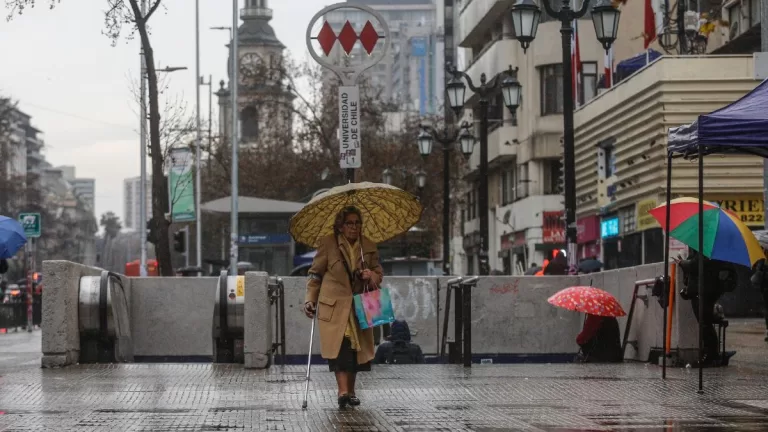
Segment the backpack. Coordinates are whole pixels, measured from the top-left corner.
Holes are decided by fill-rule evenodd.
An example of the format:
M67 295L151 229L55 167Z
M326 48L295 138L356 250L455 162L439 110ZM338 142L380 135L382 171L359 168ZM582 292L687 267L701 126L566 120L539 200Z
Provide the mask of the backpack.
M397 341L392 344L392 348L387 358L387 364L414 364L415 362L411 354L410 348L407 342L401 341Z

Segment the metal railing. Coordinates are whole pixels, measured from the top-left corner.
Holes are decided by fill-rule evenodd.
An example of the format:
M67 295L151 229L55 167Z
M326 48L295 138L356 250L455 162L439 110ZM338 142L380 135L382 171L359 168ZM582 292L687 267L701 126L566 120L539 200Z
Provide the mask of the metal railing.
M268 292L271 307L274 307L274 314L275 318L274 325L274 337L272 345L272 354L274 358L279 348L280 353L280 365L286 365L287 362L286 347L285 303L285 289L282 277L270 278ZM274 364L278 364L276 360Z
M471 367L472 360L471 335L471 289L476 286L479 278L475 276L469 278L457 277L448 281L447 285L445 310L439 356L442 362L445 358L446 347L449 343L447 338L451 305L451 295L453 291L455 304L454 317L454 338L448 354L448 362L452 364L462 364L466 367Z

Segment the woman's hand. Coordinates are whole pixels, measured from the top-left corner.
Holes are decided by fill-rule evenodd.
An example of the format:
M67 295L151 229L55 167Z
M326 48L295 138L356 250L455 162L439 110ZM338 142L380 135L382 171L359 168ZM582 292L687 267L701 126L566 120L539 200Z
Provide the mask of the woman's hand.
M360 278L365 281L368 281L372 279L374 273L370 270L368 269L364 269L366 270L362 270Z
M303 310L304 314L309 318L314 318L315 312L315 307L314 303L310 302L306 302L304 305Z

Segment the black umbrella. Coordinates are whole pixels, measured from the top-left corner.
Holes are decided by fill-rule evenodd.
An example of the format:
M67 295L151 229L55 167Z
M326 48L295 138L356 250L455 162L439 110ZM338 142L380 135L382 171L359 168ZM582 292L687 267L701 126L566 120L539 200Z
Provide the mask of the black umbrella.
M590 273L595 272L603 268L603 263L598 260L594 259L588 259L582 260L579 264L579 271L585 273Z

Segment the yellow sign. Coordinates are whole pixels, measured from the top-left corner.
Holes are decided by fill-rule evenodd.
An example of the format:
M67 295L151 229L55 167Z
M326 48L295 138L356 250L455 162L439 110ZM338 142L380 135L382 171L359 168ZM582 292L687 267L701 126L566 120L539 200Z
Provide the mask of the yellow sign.
M764 201L762 196L758 194L744 196L723 196L705 197L706 200L715 202L724 209L736 214L743 223L748 226L753 226L760 227L764 226Z
M649 214L649 211L657 206L657 199L647 199L639 201L636 205L636 232L658 227L659 226L655 218Z
M236 296L239 297L244 297L244 285L245 281L244 280L244 276L237 276L236 289Z

